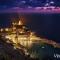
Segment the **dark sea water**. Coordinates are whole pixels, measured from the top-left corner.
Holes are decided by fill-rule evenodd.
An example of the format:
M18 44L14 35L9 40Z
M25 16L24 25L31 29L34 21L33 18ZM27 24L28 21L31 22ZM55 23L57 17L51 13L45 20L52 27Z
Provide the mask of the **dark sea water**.
M26 24L31 30L36 32L39 36L49 39L53 40L59 43L60 43L60 14L18 14L13 13L9 14L0 14L0 27L8 27L11 23L12 20L13 22L13 17L17 20L19 16L23 16L25 18Z

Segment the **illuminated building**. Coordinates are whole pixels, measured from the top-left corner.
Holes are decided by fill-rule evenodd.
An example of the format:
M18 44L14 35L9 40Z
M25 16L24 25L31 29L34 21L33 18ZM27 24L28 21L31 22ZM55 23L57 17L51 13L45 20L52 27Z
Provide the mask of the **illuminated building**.
M36 36L34 31L33 33L32 31L27 29L25 25L23 24L21 20L16 20L18 21L13 22L15 21L12 22L12 27L10 28L1 28L0 31L0 35L2 35L5 39L9 40L5 42L8 42L8 44L10 40L11 41L15 44L20 44L26 47L30 47L33 43L42 43L40 42L50 44L54 46L55 47L59 47L60 49L60 44L57 43L51 40L50 41L47 39L43 39L39 37Z
M12 28L10 28L0 29L0 32L4 33L4 30L6 34L4 36L5 38L12 41L12 42L17 44L18 43L19 43L24 46L30 46L33 42L34 40L38 40L39 38L34 35L34 32L28 31L28 29L24 26L26 25L22 25L24 24L20 21L17 21L12 23Z

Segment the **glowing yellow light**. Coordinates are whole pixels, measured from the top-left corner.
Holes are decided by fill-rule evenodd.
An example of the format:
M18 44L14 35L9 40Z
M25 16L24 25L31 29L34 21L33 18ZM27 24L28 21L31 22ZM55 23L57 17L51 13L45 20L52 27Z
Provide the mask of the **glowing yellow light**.
M22 23L23 22L19 21L18 25L22 25Z
M24 31L20 31L21 35L23 32Z
M11 39L10 36L5 36L5 38L10 39Z
M17 39L22 40L27 40L27 38L25 37L20 37Z
M14 21L12 24L15 25Z
M7 29L6 27L5 31L9 31L8 27Z
M2 32L3 31L2 27L0 31Z

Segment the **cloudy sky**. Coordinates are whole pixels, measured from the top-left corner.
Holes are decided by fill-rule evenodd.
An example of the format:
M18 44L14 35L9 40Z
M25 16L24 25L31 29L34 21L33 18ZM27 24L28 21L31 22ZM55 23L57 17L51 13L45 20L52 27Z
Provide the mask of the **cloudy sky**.
M34 6L43 4L47 1L45 0L0 0L0 7L4 6L4 7L8 6L13 7L11 6L15 6L28 5L36 5ZM60 4L60 0L53 0L55 2L56 3L54 4L59 6ZM48 0L50 1L52 1L50 0Z

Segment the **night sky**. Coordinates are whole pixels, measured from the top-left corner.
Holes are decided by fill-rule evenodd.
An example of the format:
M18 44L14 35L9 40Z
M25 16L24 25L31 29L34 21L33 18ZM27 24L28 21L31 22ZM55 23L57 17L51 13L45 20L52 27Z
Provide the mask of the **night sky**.
M47 0L0 0L0 9L3 8L7 8L17 6L21 7L22 6L35 6L33 7L38 6L44 6L44 4L45 4ZM48 0L50 3L50 1L54 1L54 5L56 6L60 6L60 0Z

